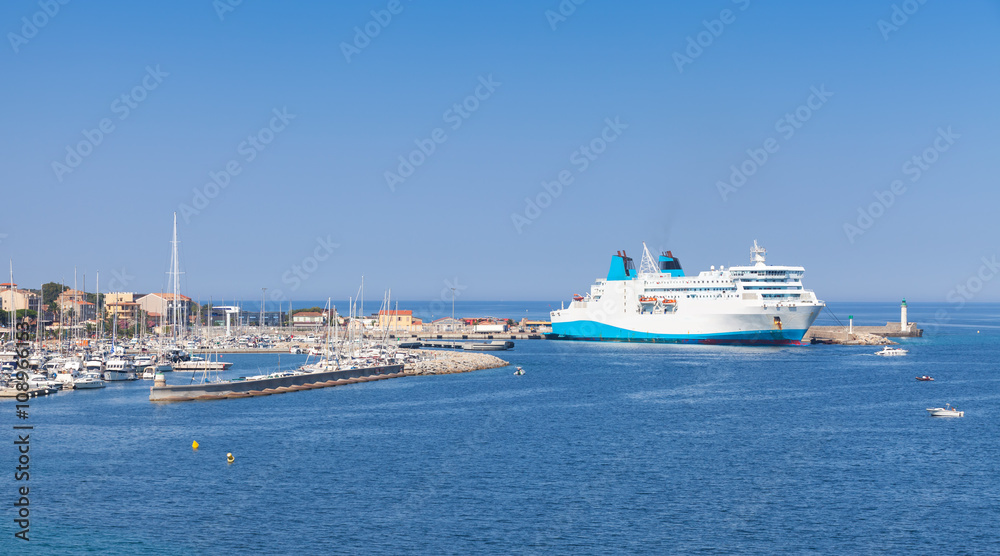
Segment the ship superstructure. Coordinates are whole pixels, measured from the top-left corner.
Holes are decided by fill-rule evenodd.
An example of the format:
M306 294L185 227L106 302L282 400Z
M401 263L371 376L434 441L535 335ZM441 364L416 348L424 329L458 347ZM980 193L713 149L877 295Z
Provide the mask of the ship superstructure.
M686 276L678 259L668 250L654 259L644 244L640 268L636 270L632 259L622 250L613 255L607 277L596 281L586 295L575 295L569 306L551 312L552 339L744 344L799 344L825 304L802 285L803 267L766 265L766 251L755 242L751 250L751 262L748 266L721 267L701 272L696 276Z

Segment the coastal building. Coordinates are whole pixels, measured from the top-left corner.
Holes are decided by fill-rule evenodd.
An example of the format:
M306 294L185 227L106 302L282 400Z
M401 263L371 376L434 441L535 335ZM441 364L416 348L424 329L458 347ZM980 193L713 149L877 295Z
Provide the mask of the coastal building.
M120 320L135 322L139 316L140 306L136 301L137 294L130 292L111 292L103 295L103 310L104 318L112 318L116 316Z
M324 313L313 311L300 311L292 316L293 326L310 327L322 327L325 323Z
M463 331L467 329L462 321L451 317L445 317L433 321L428 325L429 331L437 333L446 333Z
M4 283L0 285L0 308L5 311L15 311L27 309L37 311L39 310L39 295L28 290L18 289L14 283Z
M551 331L551 322L543 320L532 320L525 318L520 321L519 326L522 329L528 332L547 332Z
M175 307L178 315L178 322L183 322L184 316L191 312L191 299L186 296L178 294L175 299L174 293L151 293L138 297L134 301L144 313L158 313L166 316L167 323L171 322Z
M87 301L87 296L86 292L72 289L67 289L58 296L56 302L60 312L67 315L71 315L78 321L96 320L96 304Z
M72 315L77 322L96 320L96 304L85 301L78 301L72 300L60 305L60 311L68 315Z
M72 289L66 289L56 298L56 303L62 313L74 308L73 303L76 302L82 302L87 300L87 294L81 291Z
M105 317L110 318L117 318L118 320L135 321L138 317L140 310L139 304L134 302L114 302L104 304L104 309Z
M423 322L417 319L415 324L411 310L380 310L378 314L378 319L377 328L382 330L411 331L420 331Z
M111 316L116 304L131 303L135 303L136 301L137 294L130 292L112 292L104 294L103 298L104 312L106 316ZM120 305L118 305L118 312L121 313Z

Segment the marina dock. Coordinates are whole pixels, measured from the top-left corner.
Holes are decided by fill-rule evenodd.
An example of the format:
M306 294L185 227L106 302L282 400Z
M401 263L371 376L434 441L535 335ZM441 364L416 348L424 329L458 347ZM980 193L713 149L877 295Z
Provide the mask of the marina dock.
M427 339L418 341L406 342L401 342L400 347L406 348L410 347L417 348L423 347L428 348L458 349L468 351L502 351L514 348L514 342L509 340L490 340L486 341L464 340L435 340Z
M33 398L46 395L53 394L58 391L56 388L32 388L26 391L22 391L30 398ZM23 392L15 388L4 388L0 390L0 398L15 398L18 394Z

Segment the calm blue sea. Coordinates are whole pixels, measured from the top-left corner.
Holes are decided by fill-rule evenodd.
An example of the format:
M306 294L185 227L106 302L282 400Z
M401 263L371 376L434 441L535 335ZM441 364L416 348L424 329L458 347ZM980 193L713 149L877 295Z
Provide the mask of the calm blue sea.
M6 430L0 453L4 515L0 553L54 554L339 553L509 554L706 553L1000 553L1000 372L1000 305L979 305L962 308L914 304L909 317L929 330L924 338L904 340L909 357L886 359L873 356L874 348L833 346L747 348L537 341L521 341L503 357L527 370L521 377L506 368L454 375L398 379L251 399L159 405L147 401L149 382L117 383L104 390L69 392L31 401L31 542L14 540L14 404L0 403ZM898 304L839 304L833 308L840 320L853 313L859 325L898 319ZM232 355L236 375L276 367L277 356ZM930 418L924 409L950 402L966 412L962 419ZM913 380L924 373L936 377L933 383ZM283 354L282 367L302 360Z

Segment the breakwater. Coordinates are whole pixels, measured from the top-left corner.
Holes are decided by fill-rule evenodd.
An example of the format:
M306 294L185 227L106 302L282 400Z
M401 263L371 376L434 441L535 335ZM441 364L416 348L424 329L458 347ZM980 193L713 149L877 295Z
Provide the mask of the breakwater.
M899 337L922 337L924 331L917 327L916 323L910 322L906 328L902 328L900 322L889 322L884 326L812 326L804 336L803 342L827 344L856 345L886 345L895 344L888 338Z
M204 401L255 397L410 376L461 373L506 366L510 363L486 353L443 352L420 350L404 350L413 355L419 355L418 361L404 365L392 365L297 374L290 374L253 379L181 385L167 385L163 374L159 375L150 391L150 402Z
M428 375L461 373L507 366L508 362L495 356L485 353L467 352L416 350L409 350L421 354L421 360L412 364L407 364L403 372L408 375Z

